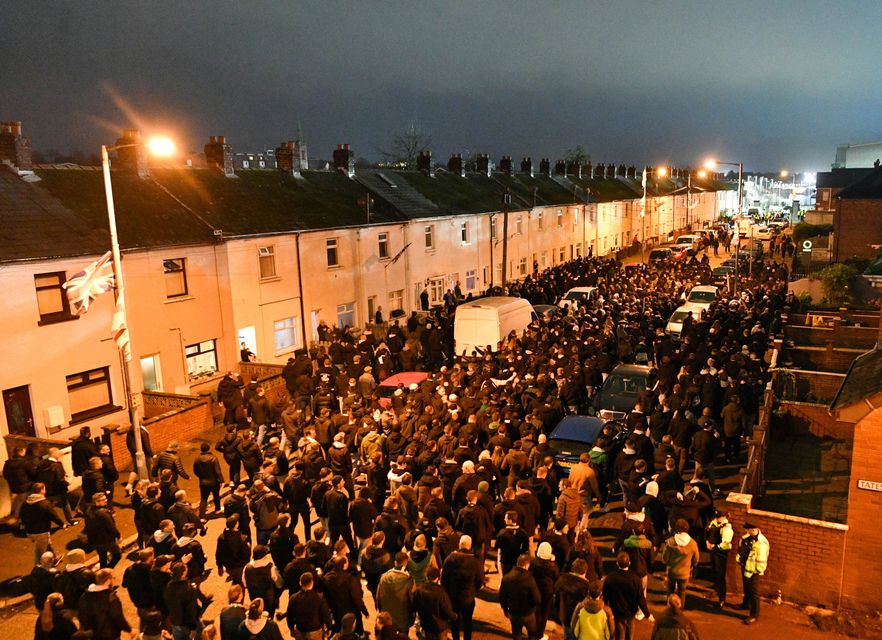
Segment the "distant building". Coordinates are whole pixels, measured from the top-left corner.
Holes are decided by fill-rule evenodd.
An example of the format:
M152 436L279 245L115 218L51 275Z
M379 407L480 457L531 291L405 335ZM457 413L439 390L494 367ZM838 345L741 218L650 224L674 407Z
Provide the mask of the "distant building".
M277 169L277 163L274 149L267 149L259 152L238 152L233 155L233 163L235 170L264 169Z
M847 144L837 146L835 159L832 165L833 169L871 168L879 165L882 160L882 142L875 143L857 144L853 145Z
M870 259L876 256L882 244L882 166L871 170L863 177L840 191L835 197L835 212L833 217L834 233L834 248L833 257L834 261L842 261L853 257Z
M842 190L866 176L873 169L863 168L836 168L828 172L817 172L816 177L816 210L821 211L827 211L831 212L835 209L836 197Z

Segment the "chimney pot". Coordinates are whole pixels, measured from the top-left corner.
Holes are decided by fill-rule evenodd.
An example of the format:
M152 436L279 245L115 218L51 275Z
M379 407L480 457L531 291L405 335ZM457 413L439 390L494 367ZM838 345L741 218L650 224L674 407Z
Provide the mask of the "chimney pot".
M339 172L351 178L355 175L355 163L350 148L350 144L340 144L337 149L333 154L333 160L335 169Z
M0 160L9 162L20 172L28 172L32 171L31 146L29 140L21 135L22 125L20 121L9 121L0 123Z
M225 136L210 136L209 143L204 146L204 152L207 166L211 169L219 169L226 177L235 177L232 148L225 143Z

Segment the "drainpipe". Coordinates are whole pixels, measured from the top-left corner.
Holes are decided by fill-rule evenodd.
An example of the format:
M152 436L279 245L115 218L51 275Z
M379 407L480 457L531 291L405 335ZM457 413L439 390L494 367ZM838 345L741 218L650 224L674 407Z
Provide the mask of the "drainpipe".
M307 319L305 315L304 300L303 284L301 264L300 243L301 232L297 232L295 235L295 240L297 264L298 283L299 293L299 300L301 319L301 331L303 344L304 348L308 350L308 344L306 326Z

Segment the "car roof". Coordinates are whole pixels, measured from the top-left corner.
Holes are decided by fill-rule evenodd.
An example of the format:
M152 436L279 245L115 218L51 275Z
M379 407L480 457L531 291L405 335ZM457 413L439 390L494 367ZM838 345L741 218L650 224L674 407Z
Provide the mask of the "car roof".
M718 287L710 285L700 285L693 287L690 291L690 293L695 291L700 292L716 293L719 291Z
M579 286L568 289L566 293L575 292L589 292L597 288L593 286Z
M687 312L691 311L694 313L703 313L704 311L703 307L687 303L675 309L675 313L678 312Z
M558 424L551 433L550 439L562 439L580 442L591 443L595 442L602 431L605 422L599 418L592 416L565 416Z
M649 375L653 368L645 365L627 364L618 364L612 371L610 375L615 374L625 375L632 374Z
M391 376L382 381L379 386L389 386L396 387L400 384L402 384L406 387L412 384L419 384L428 378L428 374L425 372L402 372Z
M512 296L493 296L489 297L481 298L461 304L460 308L466 307L479 308L499 308L507 306L515 302L522 301L527 304L530 304L526 299Z

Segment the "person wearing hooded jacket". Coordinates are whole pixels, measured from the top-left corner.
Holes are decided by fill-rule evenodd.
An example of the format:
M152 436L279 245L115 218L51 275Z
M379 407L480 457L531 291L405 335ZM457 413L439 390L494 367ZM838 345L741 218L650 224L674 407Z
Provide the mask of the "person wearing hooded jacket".
M651 640L699 640L699 634L694 624L682 613L682 602L677 594L670 594L667 600L668 606L662 614L657 618L653 628Z
M565 629L565 635L568 639L583 640L609 640L613 637L614 629L614 616L611 609L605 605L602 595L600 582L596 581L588 586L584 599L576 605L571 616L568 621L564 623Z
M390 613L395 625L400 632L407 633L413 623L413 618L409 605L414 586L413 579L407 570L408 554L400 550L395 556L393 568L382 575L378 585L375 602L377 610Z
M537 631L537 613L540 609L542 604L542 598L535 580L528 569L531 560L529 555L523 554L518 558L516 566L503 576L499 590L499 602L504 614L510 621L513 640L521 640L524 629L528 638L536 638L541 636Z
M119 640L122 631L130 632L131 628L123 613L122 604L113 587L113 572L109 569L101 569L95 575L95 582L89 586L80 598L78 604L78 617L82 631L91 631L91 640Z
M585 599L589 592L591 584L586 578L588 567L585 559L577 558L572 564L569 571L560 575L554 586L551 615L551 619L559 623L564 628L566 640L573 640L571 620L578 605ZM599 581L595 581L598 588L597 593L599 597Z
M21 507L20 514L20 519L27 534L34 543L35 564L38 564L43 553L51 549L51 531L53 523L59 527L65 526L62 519L58 516L51 504L46 498L46 488L43 483L37 482L32 485L30 493Z
M278 625L269 613L264 610L264 603L259 597L250 603L245 618L240 624L238 638L240 640L282 640L282 635Z
M541 603L536 612L537 622L536 627L537 635L544 636L547 623L550 616L555 585L560 575L560 571L557 565L551 546L548 542L541 542L538 547L536 557L532 559L530 566L530 572L535 581L541 597Z
M685 606L686 589L693 572L699 561L699 550L697 544L689 535L689 523L681 519L675 522L673 535L665 541L665 547L662 558L667 570L668 587L669 593L678 595L681 603Z

